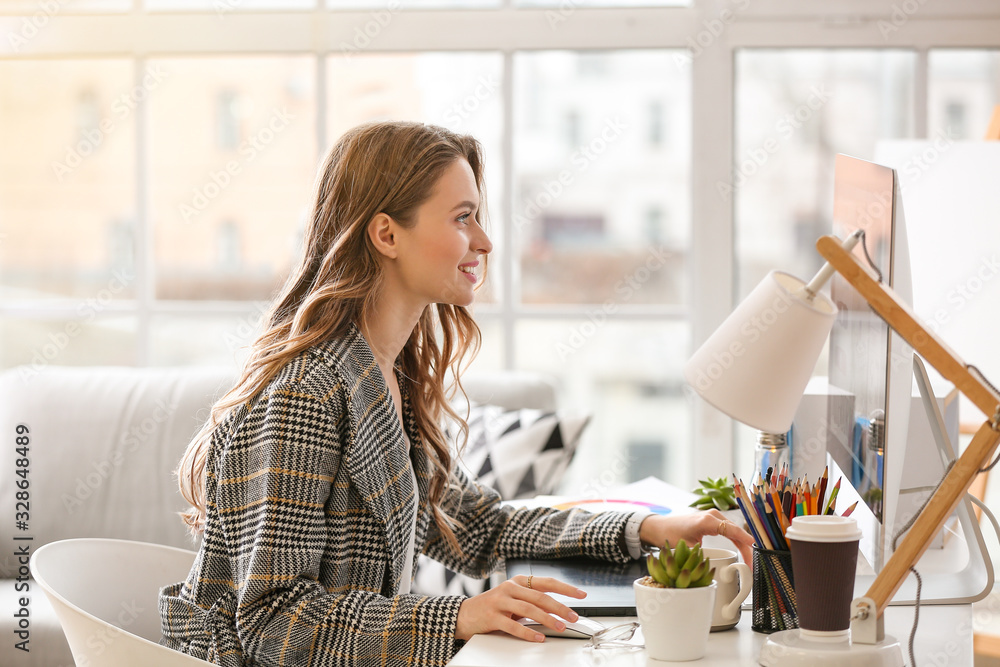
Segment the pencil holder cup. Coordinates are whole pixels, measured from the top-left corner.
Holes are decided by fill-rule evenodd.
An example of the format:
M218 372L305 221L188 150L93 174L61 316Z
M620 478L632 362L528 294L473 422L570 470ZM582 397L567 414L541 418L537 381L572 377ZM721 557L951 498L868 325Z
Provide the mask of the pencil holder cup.
M790 551L767 550L753 546L752 625L752 629L757 632L768 633L797 628L798 622L791 555Z

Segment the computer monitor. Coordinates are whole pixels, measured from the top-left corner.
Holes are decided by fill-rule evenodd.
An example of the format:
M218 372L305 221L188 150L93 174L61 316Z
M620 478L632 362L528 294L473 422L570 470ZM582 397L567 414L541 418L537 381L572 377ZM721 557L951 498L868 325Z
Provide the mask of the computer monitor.
M855 395L853 423L833 426L852 434L844 451L828 451L833 465L851 485L837 500L860 499L859 510L854 513L862 530L861 553L872 573L857 579L856 593L861 595L891 555L893 538L920 506L900 501L915 491L904 474L907 454L914 378L921 388L922 402L917 405L928 417L915 423L935 425L943 422L922 367L910 347L880 319L848 282L837 273L831 283L831 297L840 310L830 338L829 371L830 383ZM906 303L913 303L909 249L898 176L894 169L840 154L835 163L834 233L842 239L858 228L865 229L865 243L854 250L864 266L869 264L865 251L883 279ZM923 600L930 602L972 601L984 597L993 586L993 570L977 522L967 501L959 504L957 534L945 543L945 547L923 556L917 569L923 568ZM942 476L948 461L955 459L957 443L950 443L940 428L932 428L939 455L920 462ZM892 602L904 605L915 598L916 580L910 575Z
M864 532L878 538L866 540L862 554L876 572L882 567L888 547L882 527L893 525L898 494L886 492L897 489L908 420L912 377L912 349L877 316L864 299L842 276L836 273L831 284L831 297L840 310L830 338L829 375L831 384L854 394L855 413L852 423L840 426L849 436L846 440L847 451L830 452L870 511L857 513ZM896 178L892 169L845 155L837 155L835 164L833 233L843 239L859 228L865 231L864 244L857 245L854 252L863 264L868 265L865 252L882 275L882 279L906 301L911 301L908 253L901 208L896 206Z

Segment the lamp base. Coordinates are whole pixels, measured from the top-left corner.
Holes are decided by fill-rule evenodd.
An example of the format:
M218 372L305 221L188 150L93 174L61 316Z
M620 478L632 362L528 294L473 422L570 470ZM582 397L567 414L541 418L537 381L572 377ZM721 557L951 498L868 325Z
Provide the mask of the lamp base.
M884 640L876 644L852 643L849 637L833 639L806 636L796 629L773 633L769 635L761 651L758 661L763 667L823 667L827 666L876 667L905 667L900 643L893 637L886 635Z

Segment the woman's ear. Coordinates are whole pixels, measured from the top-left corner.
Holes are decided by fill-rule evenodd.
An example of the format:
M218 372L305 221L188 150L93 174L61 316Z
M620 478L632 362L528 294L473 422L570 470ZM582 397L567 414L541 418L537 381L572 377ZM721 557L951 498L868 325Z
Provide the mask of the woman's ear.
M395 229L395 222L391 217L384 213L377 213L368 224L367 233L373 245L379 253L391 259L395 259L398 254L398 248L394 231Z

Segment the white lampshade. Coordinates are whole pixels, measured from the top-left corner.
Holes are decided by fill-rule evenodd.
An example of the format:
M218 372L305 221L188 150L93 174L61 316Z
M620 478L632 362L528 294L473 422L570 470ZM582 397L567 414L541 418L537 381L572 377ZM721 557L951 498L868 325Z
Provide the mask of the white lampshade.
M784 272L772 271L737 308L695 353L684 367L685 379L706 401L735 419L759 430L774 433L783 433L789 430L805 389L837 314L836 305L822 293L809 300L802 281Z

